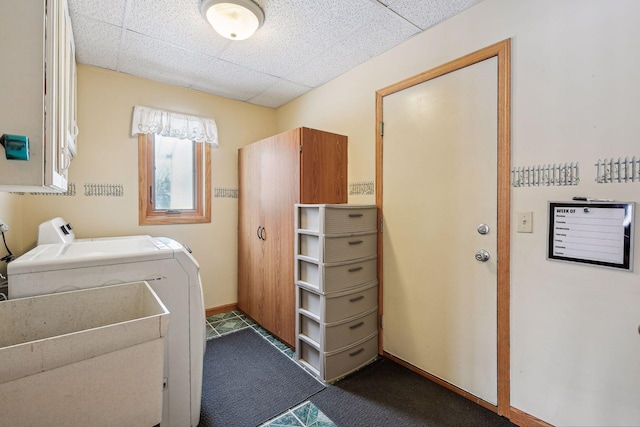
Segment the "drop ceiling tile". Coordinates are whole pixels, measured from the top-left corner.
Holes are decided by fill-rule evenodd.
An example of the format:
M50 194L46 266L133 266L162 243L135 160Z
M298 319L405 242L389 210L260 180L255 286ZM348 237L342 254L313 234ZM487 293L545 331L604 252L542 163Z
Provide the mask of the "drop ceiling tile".
M424 1L406 0L394 0L389 4L390 9L396 12L424 30L457 14L477 3L483 0L428 0Z
M309 91L309 87L285 80L280 79L276 84L270 87L258 95L246 101L248 102L273 108L277 108L302 95Z
M248 44L244 41L234 42L220 55L220 59L278 77L289 74L291 70L296 68L309 61L322 50L316 46L310 45L300 40L286 40L282 37L277 35L272 37L261 29L261 34L256 33Z
M315 87L327 82L373 57L395 46L420 31L418 28L384 8L370 11L367 21L337 44L314 57L311 61L296 69L286 76L288 80L308 86Z
M350 40L350 45L355 49L366 52L370 59L394 47L421 32L421 30L413 24L394 13L385 12L376 14L366 23L355 31Z
M371 14L377 12L380 7L368 0L317 0L302 4L294 0L277 0L268 4L265 12L269 12L278 28L289 33L294 38L318 47L322 50L341 41L369 19Z
M94 0L68 0L69 9L72 18L72 22L75 22L74 18L78 15L82 15L93 18L96 20L106 22L118 26L122 26L123 18L124 17L126 4L128 0L102 0L98 1Z
M76 59L79 63L88 64L108 69L115 70L117 66L118 54L118 48L120 43L122 32L121 28L110 24L98 21L83 15L77 15L73 18L72 25L76 47Z
M118 71L180 86L187 87L200 80L209 78L204 70L209 69L216 59L190 51L185 50L149 37L126 30L123 39L122 47L118 62Z
M277 83L279 79L273 76L252 70L221 60L217 60L202 71L206 78L198 79L192 83L191 88L225 97L239 100L246 101L254 97L267 89Z
M158 0L131 0L131 5L125 21L125 25L127 29L137 32L180 47L207 55L216 56L231 42L219 36L200 13L200 0L175 0L158 2Z
M381 8L367 0L319 0L302 4L295 0L269 0L265 6L265 23L250 40L231 43L221 55L222 59L280 77L290 74L291 70L295 69L308 62L328 48L343 41L354 29L367 22L371 12ZM330 32L325 30L331 28Z
M287 76L287 80L306 86L315 88L327 82L369 59L369 56L363 51L354 50L349 43L342 43L324 51L319 55L315 56L311 61L296 69Z
M318 0L305 3L302 8L295 0L269 0L265 6L265 22L262 28L268 31L271 27L277 29L277 35L277 39L290 42L296 40L309 44L320 43L320 49L327 46L335 36L331 33L323 32L318 33L319 29L332 28L332 31L340 32L338 26L329 26L333 14L330 7L333 2L329 0ZM276 35L271 33L272 37Z

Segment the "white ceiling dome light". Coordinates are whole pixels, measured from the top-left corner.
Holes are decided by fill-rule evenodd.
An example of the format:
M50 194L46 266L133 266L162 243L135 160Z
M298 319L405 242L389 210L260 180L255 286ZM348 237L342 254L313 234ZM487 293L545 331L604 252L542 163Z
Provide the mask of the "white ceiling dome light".
M264 23L264 13L260 7L251 0L203 0L201 4L201 12L216 31L225 38L233 40L244 40L252 36L257 29Z

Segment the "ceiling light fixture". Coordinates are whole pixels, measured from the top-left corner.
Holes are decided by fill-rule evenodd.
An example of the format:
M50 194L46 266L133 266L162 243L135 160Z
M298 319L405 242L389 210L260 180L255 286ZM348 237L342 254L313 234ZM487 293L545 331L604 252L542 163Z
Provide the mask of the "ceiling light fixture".
M201 12L217 32L224 37L233 40L243 40L251 37L254 33L264 22L264 13L262 9L251 0L203 0L201 4Z

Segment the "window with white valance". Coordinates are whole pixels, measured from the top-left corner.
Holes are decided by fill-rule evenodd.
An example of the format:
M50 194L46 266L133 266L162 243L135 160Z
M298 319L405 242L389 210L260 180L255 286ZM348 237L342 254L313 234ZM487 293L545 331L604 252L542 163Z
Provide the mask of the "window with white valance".
M216 123L213 119L157 109L145 106L135 105L133 113L131 135L146 134L150 133L190 140L197 142L205 142L209 143L214 147L218 147L218 136Z

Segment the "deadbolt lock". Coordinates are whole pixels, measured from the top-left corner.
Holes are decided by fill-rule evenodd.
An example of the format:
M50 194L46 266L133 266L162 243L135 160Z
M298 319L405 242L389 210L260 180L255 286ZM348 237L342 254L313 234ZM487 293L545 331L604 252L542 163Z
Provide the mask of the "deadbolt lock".
M489 233L490 229L488 225L483 223L483 224L478 225L477 230L478 233L482 235L485 235Z

